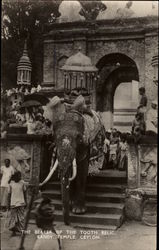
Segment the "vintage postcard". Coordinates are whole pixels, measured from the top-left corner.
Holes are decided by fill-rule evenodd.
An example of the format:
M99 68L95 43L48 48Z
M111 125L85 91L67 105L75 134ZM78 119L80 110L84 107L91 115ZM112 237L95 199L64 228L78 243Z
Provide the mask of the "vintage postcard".
M1 228L1 250L8 250L117 250L157 250L156 240L157 216L157 174L158 90L158 1L121 1L83 0L79 1L39 0L2 0L1 58L1 161L0 176L1 184L0 188L1 194L0 212Z

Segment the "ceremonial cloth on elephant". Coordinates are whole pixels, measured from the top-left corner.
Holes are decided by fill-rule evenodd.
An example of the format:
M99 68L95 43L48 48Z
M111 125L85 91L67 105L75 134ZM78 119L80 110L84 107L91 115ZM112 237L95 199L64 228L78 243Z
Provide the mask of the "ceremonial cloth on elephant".
M104 132L102 126L102 122L101 124L100 118L97 113L93 110L91 110L93 116L91 116L88 114L83 114L84 122L84 138L85 142L90 144L90 160L88 173L91 174L91 175L99 172L99 168L101 168L103 164L104 158L103 148L104 138Z
M87 114L83 114L85 124L84 129L84 134L86 138L86 140L90 142L91 144L95 138L100 130L101 130L101 124L100 119L96 112L92 110L91 109L93 116L91 116Z

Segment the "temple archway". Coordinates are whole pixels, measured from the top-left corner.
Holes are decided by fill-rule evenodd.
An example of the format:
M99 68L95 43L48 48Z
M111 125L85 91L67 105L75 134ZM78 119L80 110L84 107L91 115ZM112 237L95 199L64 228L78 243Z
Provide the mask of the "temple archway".
M122 83L129 83L135 81L139 82L139 75L136 63L129 57L127 55L119 53L114 53L106 55L100 59L96 66L98 67L99 71L100 79L97 86L96 107L97 111L100 111L106 129L108 129L114 126L114 98L115 92L118 86Z

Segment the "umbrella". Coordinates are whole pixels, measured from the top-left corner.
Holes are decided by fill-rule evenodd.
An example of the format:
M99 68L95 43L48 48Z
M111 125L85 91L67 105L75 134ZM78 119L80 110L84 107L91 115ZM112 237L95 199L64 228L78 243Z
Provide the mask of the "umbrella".
M32 100L40 102L42 106L45 106L49 101L49 99L45 96L41 94L34 93L32 94L27 95L24 97L24 101L28 101Z
M34 100L27 100L29 101L24 101L21 106L21 108L35 107L41 106L43 105L39 102Z

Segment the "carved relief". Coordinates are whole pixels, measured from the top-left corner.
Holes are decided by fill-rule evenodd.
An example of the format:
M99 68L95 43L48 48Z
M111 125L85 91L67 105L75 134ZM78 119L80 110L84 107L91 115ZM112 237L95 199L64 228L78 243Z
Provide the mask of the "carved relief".
M140 163L140 183L141 187L157 187L157 147L155 146L149 146L142 145L140 148L140 156L141 154Z
M31 168L31 158L30 149L29 145L17 146L17 144L15 143L13 144L9 144L5 149L2 145L1 154L2 157L1 162L3 162L5 158L9 158L11 160L11 164L14 168L22 173L22 179L26 181L28 181L30 180Z

